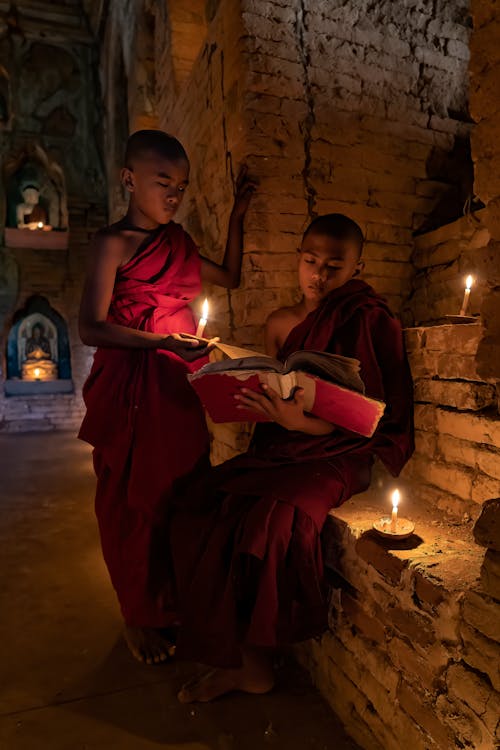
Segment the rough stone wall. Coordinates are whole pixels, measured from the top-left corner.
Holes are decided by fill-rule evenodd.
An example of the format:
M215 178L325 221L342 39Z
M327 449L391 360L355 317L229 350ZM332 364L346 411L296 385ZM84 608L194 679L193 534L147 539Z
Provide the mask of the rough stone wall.
M81 345L77 330L77 314L90 234L106 222L103 169L99 149L98 125L99 121L94 45L79 4L58 2L49 5L18 2L17 32L10 31L1 16L0 23L5 33L0 43L0 63L7 70L12 86L12 118L7 127L0 129L0 150L3 163L27 144L40 146L63 170L69 218L69 246L67 250L41 250L0 247L0 343L1 349L0 430L11 431L58 429L76 429L82 414L81 387L89 369L92 352ZM3 388L6 338L14 312L23 307L27 298L36 293L46 296L50 304L65 320L69 332L74 393L48 396L5 396ZM3 184L0 199L5 204L6 197ZM1 205L1 217L5 217L5 206Z
M416 271L412 281L412 293L404 305L404 317L418 325L445 321L446 315L458 315L463 302L466 277L471 274L474 280L467 311L468 315L479 316L483 299L488 287L487 279L482 275L482 257L490 241L490 234L485 222L485 211L481 210L416 238L412 259Z
M262 182L251 221L252 232L248 239L250 253L258 255L258 269L266 272L266 297L252 291L252 280L247 277L234 313L243 325L247 324L240 309L272 307L285 287L294 290L294 252L307 221L318 212L341 211L359 221L367 237L365 278L389 299L396 311L410 290L412 231L423 227L448 186L436 163L454 147L456 137L465 138L468 133L466 96L469 22L466 3L422 3L314 2L294 0L243 2L250 76L246 100L249 114L249 163Z
M484 332L479 324L465 325L447 325L409 329L405 333L406 344L415 385L415 407L416 451L402 475L414 480L420 497L459 520L477 516L483 501L500 494L500 422L497 409L498 394L493 380L488 382L478 373L476 360L477 348Z
M315 682L360 745L367 750L399 750L403 747L419 750L463 748L495 750L500 739L500 649L498 623L499 597L498 527L492 532L492 517L498 518L498 500L487 504L476 527L476 539L489 548L486 555L474 542L471 532L444 524L441 514L421 506L415 485L405 492L404 512L416 523L416 536L410 544L384 543L371 532L372 521L382 513L377 498L361 496L334 512L328 519L324 535L327 568L332 586L329 632L299 649L299 657L312 673Z
M474 183L475 191L486 205L485 222L491 236L490 242L482 256L481 271L487 282L488 292L484 299L481 312L485 327L485 335L478 352L478 366L485 376L499 377L498 363L500 359L500 256L500 181L499 177L500 151L500 10L494 0L473 0L471 6L474 24L474 32L471 42L471 57L470 72L471 82L470 99L471 113L476 123L472 136L472 150L474 161Z

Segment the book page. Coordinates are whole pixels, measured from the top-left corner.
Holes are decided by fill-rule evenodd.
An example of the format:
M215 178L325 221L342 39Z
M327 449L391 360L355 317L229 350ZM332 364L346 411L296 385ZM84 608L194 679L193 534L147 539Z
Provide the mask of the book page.
M214 345L217 349L224 353L228 358L233 359L240 359L250 357L255 357L262 358L267 357L267 355L251 350L226 344L217 341Z
M364 393L364 384L359 374L360 364L357 359L342 356L325 352L307 351L298 351L289 356L285 364L284 371L286 372L292 369L307 372L325 379L342 385L348 388L359 392Z

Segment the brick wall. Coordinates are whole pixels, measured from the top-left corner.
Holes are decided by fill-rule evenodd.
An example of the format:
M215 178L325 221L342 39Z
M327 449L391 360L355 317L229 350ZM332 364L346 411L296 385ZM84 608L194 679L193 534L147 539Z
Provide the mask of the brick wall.
M494 0L473 0L471 5L474 23L474 33L471 40L470 89L471 114L476 122L472 135L472 150L474 161L475 191L486 205L485 223L492 238L482 256L482 273L486 281L488 290L482 305L481 312L485 327L485 334L478 353L479 367L484 375L498 377L498 362L500 358L500 317L498 313L500 306L500 194L499 166L500 162L500 115L499 111L500 51L498 41L500 30L500 11Z
M27 298L33 294L40 294L46 297L52 306L64 319L68 327L74 394L15 396L5 396L2 386L0 390L0 431L6 432L43 431L62 429L76 432L81 422L84 412L81 390L91 365L93 351L81 343L78 332L77 318L88 248L91 236L97 229L106 223L106 214L103 206L83 202L75 197L69 196L69 209L70 240L68 250L51 251L28 249L11 250L20 273L18 298L15 302L15 309L22 308ZM15 310L11 306L10 313Z
M249 161L262 183L249 224L248 248L259 253L259 268L269 274L263 304L269 310L286 287L294 289L294 252L306 223L313 214L339 210L350 215L360 223L367 237L365 278L388 297L395 310L410 290L412 233L424 223L447 186L435 178L430 179L432 162L441 154L452 149L456 135L467 136L466 92L468 23L466 4L392 3L262 2L243 3L250 80L246 100L249 117ZM249 324L237 308L252 307L251 279L245 278L245 289L239 293L235 314L243 326ZM276 263L275 252L283 256Z
M407 322L419 325L434 322L444 322L446 315L458 315L463 301L466 276L472 274L474 281L467 311L469 315L479 315L483 299L488 287L488 281L484 276L483 255L490 241L490 234L485 222L485 209L415 238L412 262L415 268L415 274L412 280L412 293L404 305L403 317Z
M0 343L2 354L0 361L0 431L68 429L76 430L82 416L81 388L89 369L92 352L81 344L77 329L77 315L90 235L106 222L105 199L105 180L100 150L102 122L98 96L96 53L94 42L79 4L59 2L33 4L18 2L20 32L0 42L0 62L10 73L13 117L9 124L0 128L0 153L4 166L15 162L19 155L42 154L52 170L50 176L61 175L56 181L62 208L59 226L69 227L69 245L67 250L6 249L0 241ZM13 316L33 294L42 294L66 322L69 335L74 393L65 395L27 396L5 396L4 389L6 340ZM0 223L4 225L6 214L6 184L0 185ZM48 233L43 238L48 241L56 235Z
M416 452L403 473L418 484L419 496L435 506L460 518L477 516L484 500L500 495L500 421L498 417L495 381L486 382L477 371L476 354L483 331L479 324L465 325L446 325L406 330L406 343L415 384L415 410Z
M360 745L368 750L400 750L403 746L416 750L445 750L462 747L495 750L500 739L500 649L498 625L499 528L492 534L493 519L498 519L498 500L486 505L475 531L478 541L489 548L484 562L484 550L475 544L470 530L446 525L441 515L419 503L419 488L407 486L402 511L416 523L414 542L389 544L378 539L371 530L373 521L388 510L373 493L365 493L331 514L324 532L327 568L332 587L329 631L321 638L298 648L299 658L310 671L315 682Z

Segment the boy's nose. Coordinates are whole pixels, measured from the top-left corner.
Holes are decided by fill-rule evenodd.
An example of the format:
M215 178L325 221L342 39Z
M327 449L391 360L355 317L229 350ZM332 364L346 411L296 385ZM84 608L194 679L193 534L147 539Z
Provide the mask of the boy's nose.
M316 279L323 281L326 279L327 273L325 268L321 268L316 270L313 276Z

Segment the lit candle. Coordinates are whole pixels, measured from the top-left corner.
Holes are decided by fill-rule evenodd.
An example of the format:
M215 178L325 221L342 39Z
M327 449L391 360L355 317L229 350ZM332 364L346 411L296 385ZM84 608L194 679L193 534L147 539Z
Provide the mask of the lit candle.
M473 282L473 278L470 274L466 279L466 285L461 309L459 314L463 317L466 313L469 301L469 299Z
M391 499L392 499L392 509L391 522L390 529L391 533L396 533L397 529L398 513L398 506L400 499L400 493L398 489L393 491Z
M35 368L34 371L35 379L40 379L40 376L41 372L40 368Z
M38 225L38 229L43 229L44 225L44 224L41 220L39 223L38 221L37 227Z
M200 318L198 326L196 332L196 336L202 338L207 323L208 315L208 301L206 298L202 307L202 317Z

